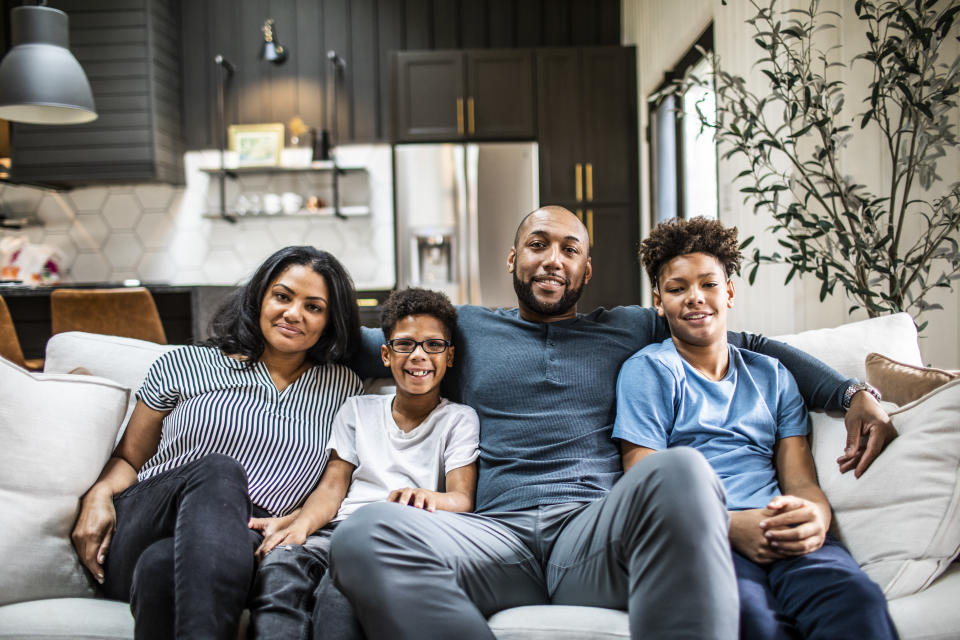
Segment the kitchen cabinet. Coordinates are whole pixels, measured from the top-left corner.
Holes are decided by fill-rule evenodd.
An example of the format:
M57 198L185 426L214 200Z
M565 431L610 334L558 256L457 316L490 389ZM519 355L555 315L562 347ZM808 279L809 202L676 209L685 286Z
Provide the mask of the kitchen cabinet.
M538 113L541 166L540 173L541 203L591 202L602 203L626 203L636 200L637 144L635 49L631 47L573 48L537 50Z
M598 306L608 307L640 302L641 271L637 255L639 239L638 160L635 54L634 47L586 47L537 50L538 139L540 152L540 203L564 206L577 213L587 226L591 236L591 250L594 278L581 299L580 311L588 311Z
M611 307L619 305L639 304L641 300L641 277L638 257L639 239L636 212L630 206L613 206L599 205L574 210L588 228L591 244L590 252L593 272L593 278L585 288L578 306L579 312L589 312L599 306Z
M536 134L532 51L524 49L494 49L490 50L462 51L400 52L394 54L394 113L395 117L394 138L396 142L534 139Z
M14 124L12 128L11 177L17 181L72 185L106 181L144 181L183 182L180 101L179 48L179 5L176 0L50 0L49 6L65 11L69 17L69 37L72 51L84 69L90 82L98 115L96 120L81 125L59 126Z

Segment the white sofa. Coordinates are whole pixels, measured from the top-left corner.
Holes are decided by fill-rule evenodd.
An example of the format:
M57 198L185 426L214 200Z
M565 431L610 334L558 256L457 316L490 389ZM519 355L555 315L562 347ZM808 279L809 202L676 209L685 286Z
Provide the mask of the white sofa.
M0 532L0 554L6 566L0 581L0 639L133 638L132 620L127 604L98 599L72 552L68 537L80 492L92 482L111 449L129 397L124 388L136 388L154 358L169 347L134 340L80 333L57 334L47 345L45 373L33 376L0 361L0 458L0 491L7 519L20 518L18 527ZM835 459L843 447L844 432L841 417L813 414L813 448L822 485L834 504L836 528L862 566L886 591L895 624L904 640L960 638L960 564L953 562L960 550L960 518L958 470L960 455L960 383L959 379L894 412L894 423L902 434L860 480L837 473ZM909 316L903 314L779 338L817 356L846 375L864 379L864 357L874 350L911 365L921 365L915 328ZM505 610L489 618L497 639L629 638L625 611L568 606L530 606ZM47 489L38 489L37 477L54 477ZM102 405L112 405L104 414L87 415L81 407L96 411ZM66 375L81 366L97 377Z

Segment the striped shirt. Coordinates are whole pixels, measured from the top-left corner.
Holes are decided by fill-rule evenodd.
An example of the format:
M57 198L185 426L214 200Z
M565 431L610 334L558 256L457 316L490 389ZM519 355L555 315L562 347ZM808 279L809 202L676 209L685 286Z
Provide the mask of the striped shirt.
M216 348L187 346L162 354L151 367L137 397L153 410L169 412L164 419L158 451L144 464L138 475L139 481L198 459L210 453L221 453L235 458L247 472L249 494L253 503L275 515L284 515L299 506L314 487L327 461L325 446L330 435L333 418L346 399L363 391L360 379L348 368L338 364L314 365L280 393L277 389L265 365L260 361L251 369L245 369L242 362L224 355Z

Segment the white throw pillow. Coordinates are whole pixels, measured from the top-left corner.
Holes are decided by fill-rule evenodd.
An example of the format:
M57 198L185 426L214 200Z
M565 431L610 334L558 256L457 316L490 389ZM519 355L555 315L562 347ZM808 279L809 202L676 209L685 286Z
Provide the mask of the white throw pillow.
M806 331L796 334L772 337L817 358L843 375L862 381L866 380L865 357L872 352L881 353L899 362L917 366L923 365L918 343L915 323L908 313L899 313L846 324L837 327Z
M78 368L84 369L92 375L106 378L117 382L131 390L127 411L123 422L124 428L136 403L136 393L154 361L162 354L177 347L179 345L165 345L129 338L81 332L64 332L52 336L46 345L44 367L44 373L69 373ZM117 437L122 435L122 428Z
M129 392L124 386L102 378L75 375L31 374L0 357L0 502L4 519L0 532L0 556L3 560L3 569L0 573L0 605L40 598L90 596L94 591L72 547L70 535L78 510L78 499L95 481L109 456L126 409Z
M945 570L960 551L960 380L954 380L890 414L899 435L857 480L851 472L840 474L835 460L844 447L845 431L842 418L812 412L813 428L812 448L820 483L834 510L834 529L867 574L880 585L888 599L909 595L925 588Z

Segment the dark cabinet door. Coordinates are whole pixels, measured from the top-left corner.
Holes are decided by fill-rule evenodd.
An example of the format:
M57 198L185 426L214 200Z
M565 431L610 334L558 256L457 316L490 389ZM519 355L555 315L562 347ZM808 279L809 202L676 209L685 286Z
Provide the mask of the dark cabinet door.
M581 61L581 93L583 97L583 126L584 198L587 202L620 203L634 201L637 170L637 124L634 49L617 47L582 48Z
M512 49L466 52L467 72L466 123L467 137L474 139L533 139L536 135L534 112L534 88L532 51Z
M579 68L579 51L575 49L549 49L537 51L538 120L540 155L540 195L541 205L582 201L583 156L581 123L582 117L582 95Z
M541 202L545 204L563 202L624 203L634 201L637 169L636 110L634 49L622 47L599 47L595 48L539 50L537 54L539 139L541 150Z
M406 52L395 53L395 78L394 97L396 124L394 138L396 142L534 139L536 135L532 54L530 50L509 50Z
M578 310L584 314L600 306L610 308L618 305L639 304L641 299L640 283L641 271L637 252L639 248L638 218L633 207L625 205L590 207L576 210L588 228L592 242L591 251L592 279L586 287L578 305Z
M395 137L397 142L453 140L463 138L465 131L465 85L463 52L400 53L395 56Z

